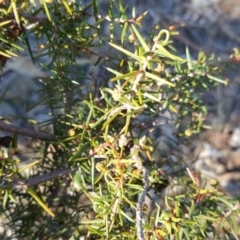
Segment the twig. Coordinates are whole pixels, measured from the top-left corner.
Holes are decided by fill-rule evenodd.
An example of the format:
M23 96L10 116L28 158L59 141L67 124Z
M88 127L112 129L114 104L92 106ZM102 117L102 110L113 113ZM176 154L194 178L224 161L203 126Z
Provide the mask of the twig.
M78 170L77 168L72 169L68 168L64 169L59 169L54 171L50 173L47 173L43 175L35 177L25 180L17 180L12 183L4 184L0 184L0 189L6 189L10 188L16 190L26 189L27 187L36 185L47 182L47 181L52 180L67 174L72 173Z
M52 135L45 133L39 132L29 129L17 127L12 125L1 122L0 123L0 130L13 133L17 133L17 134L33 138L41 140L52 141L56 141L56 137Z
M139 165L138 168L138 169L142 171L144 176L143 181L144 185L142 193L140 195L139 199L137 203L136 215L137 231L137 236L139 240L144 240L144 234L142 224L142 207L146 196L149 190L149 181L148 176L149 178L149 173L147 169L144 167Z
M235 211L239 210L240 206L240 203L238 203L234 206L233 207L233 208L228 211L229 212L224 213L224 217L226 218L230 216L233 212L234 211Z

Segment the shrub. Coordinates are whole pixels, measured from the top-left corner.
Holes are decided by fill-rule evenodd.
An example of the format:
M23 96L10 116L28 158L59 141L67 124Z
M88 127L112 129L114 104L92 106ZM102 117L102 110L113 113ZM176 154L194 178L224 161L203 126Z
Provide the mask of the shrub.
M201 51L197 60L191 60L190 52L186 48L186 57L179 57L170 36L177 34L176 29L152 29L148 38L141 33L141 23L146 13L136 17L134 8L130 18L121 2L108 2L108 15L101 14L101 4L93 0L86 5L63 1L61 3L41 0L38 7L27 1L4 2L1 13L1 60L3 69L8 58L18 55L23 49L27 49L29 55L35 64L40 64L48 73L46 77L39 79L43 84L41 104L47 104L51 110L51 120L43 124L52 126L53 134L43 136L33 132L33 137L46 140L42 147L42 160L35 166L29 164L20 169L14 159L2 160L1 175L3 180L1 195L5 228L10 228L13 234L8 238L27 239L79 239L81 235L88 239L211 239L237 235L238 206L236 200L230 198L218 190L217 183L212 179L208 188L201 182L200 174L190 170L186 171L186 166L191 166L192 162L184 162L179 145L191 141L192 137L201 131L206 110L200 96L219 82L226 83L220 79L220 69L225 63L214 64L216 60L213 56L207 57ZM26 180L22 171L34 167L35 177Z

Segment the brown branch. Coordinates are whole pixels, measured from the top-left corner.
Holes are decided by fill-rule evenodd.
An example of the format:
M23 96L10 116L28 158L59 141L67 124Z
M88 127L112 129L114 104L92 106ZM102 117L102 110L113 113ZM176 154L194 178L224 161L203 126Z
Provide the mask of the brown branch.
M8 124L1 122L0 123L0 130L8 132L14 133L25 136L30 137L36 139L48 141L56 141L56 137L52 135L46 133L40 132L38 132L34 130L23 128L18 127Z
M67 174L77 171L77 168L73 169L67 168L63 169L59 169L49 173L43 174L43 175L27 179L28 180L15 180L14 182L6 184L0 184L0 189L10 189L19 190L26 189L31 186L37 185L60 177Z

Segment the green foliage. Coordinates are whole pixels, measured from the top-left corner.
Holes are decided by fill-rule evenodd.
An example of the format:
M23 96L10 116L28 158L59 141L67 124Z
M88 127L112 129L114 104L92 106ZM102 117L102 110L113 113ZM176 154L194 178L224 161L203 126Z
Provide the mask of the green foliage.
M200 96L219 82L224 83L219 77L222 62L216 65L214 56L207 58L201 51L198 60L191 60L190 53L186 49L186 57L179 57L175 50L171 37L175 32L166 29L152 30L150 40L141 34L141 24L147 12L137 17L133 9L131 19L120 1L108 1L108 13L101 13L101 2L92 0L88 5L67 1L56 2L41 0L39 6L34 7L31 2L23 1L4 2L0 15L1 19L1 56L4 61L9 57L17 55L22 49L26 49L35 64L40 63L49 75L39 80L46 86L41 90L44 96L41 103L50 107L52 119L44 124L52 126L57 141L44 143L42 158L35 170L37 175L63 168L78 169L69 176L65 176L18 191L11 185L1 191L2 215L7 221L4 226L12 229L13 235L9 238L28 239L79 239L81 235L89 239L140 239L141 226L146 239L219 239L223 236L233 236L237 235L238 213L237 202L220 192L216 186L205 187L198 183L198 177L191 180L186 171L179 170L170 176L163 168L166 164L171 170L180 169L183 164L180 154L174 165L166 158L153 159L155 140L146 134L152 126L145 126L141 117L146 116L150 119L156 119L161 111L168 110L179 117L175 123L181 141L190 140L191 134L199 134L206 111ZM15 162L6 161L2 163L1 176L14 186L14 176L25 179ZM149 210L150 206L141 205L138 199L150 187L162 196L148 217L145 213ZM163 189L174 186L184 186L183 192L164 196ZM138 223L137 211L143 212L145 221ZM107 24L110 35L103 34ZM134 134L134 129L138 129L139 134ZM186 118L190 119L187 124L183 121ZM101 50L103 46L106 50L103 54ZM83 203L84 195L87 200ZM42 60L47 57L47 61Z

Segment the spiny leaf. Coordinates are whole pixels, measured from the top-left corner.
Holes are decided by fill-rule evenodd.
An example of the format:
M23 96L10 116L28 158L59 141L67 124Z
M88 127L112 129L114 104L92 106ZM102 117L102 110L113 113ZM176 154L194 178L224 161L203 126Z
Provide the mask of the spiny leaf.
M148 72L146 72L145 75L150 78L155 80L166 84L170 86L174 87L176 86L172 83L160 77L158 77L158 76Z
M46 205L37 195L36 193L32 188L28 188L27 191L36 201L50 216L55 217L55 215Z
M134 54L131 52L115 44L109 42L109 46L110 45L118 50L122 52L128 56L136 60L137 60L137 61L142 63L146 61L146 58L144 57L139 57L138 55Z
M150 52L150 49L144 40L141 35L138 31L134 25L131 25L132 28L138 39L145 51L146 52Z

